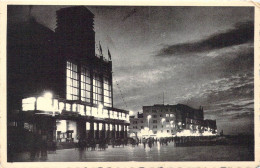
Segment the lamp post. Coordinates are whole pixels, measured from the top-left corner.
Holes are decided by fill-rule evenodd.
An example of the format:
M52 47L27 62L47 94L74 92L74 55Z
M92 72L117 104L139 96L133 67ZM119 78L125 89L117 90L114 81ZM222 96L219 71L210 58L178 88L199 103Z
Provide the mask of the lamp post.
M149 133L150 129L149 125L149 121L151 117L151 115L149 115L147 116L148 124L148 134L150 137Z

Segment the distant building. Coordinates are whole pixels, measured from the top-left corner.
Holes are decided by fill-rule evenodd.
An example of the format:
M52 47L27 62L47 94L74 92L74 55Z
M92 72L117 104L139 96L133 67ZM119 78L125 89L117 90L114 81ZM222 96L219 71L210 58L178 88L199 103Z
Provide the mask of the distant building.
M140 138L145 137L160 137L181 136L189 136L212 135L216 135L217 129L216 120L204 120L203 108L201 107L198 109L194 109L186 105L181 104L173 105L166 105L159 104L152 106L143 106L143 112L141 115L138 111L137 117L131 116L130 119L130 128L129 132L131 137L136 137Z
M122 109L118 109L113 106L112 65L112 61L104 59L102 51L98 54L95 53L95 33L93 29L94 19L94 14L86 8L81 6L64 8L57 11L57 26L55 32L38 23L32 18L28 21L15 24L8 23L7 44L7 77L8 109L8 133L10 141L23 140L23 134L14 132L16 127L22 128L26 132L36 135L41 139L48 142L77 142L81 139L86 141L96 139L96 140L109 139L126 138L129 124L129 112Z

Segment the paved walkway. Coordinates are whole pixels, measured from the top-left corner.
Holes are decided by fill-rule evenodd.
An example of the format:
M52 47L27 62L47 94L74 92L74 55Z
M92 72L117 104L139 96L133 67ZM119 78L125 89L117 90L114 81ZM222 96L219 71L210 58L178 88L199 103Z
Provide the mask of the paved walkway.
M206 146L184 147L174 147L174 143L170 143L168 146L164 145L165 146L156 145L150 149L147 145L145 149L144 149L143 145L141 145L134 147L130 145L123 147L117 147L113 148L110 146L104 151L100 151L98 150L94 151L77 149L77 148L71 149L55 150L57 151L40 152L35 154L33 158L30 153L23 153L16 157L18 161L45 161L49 162L58 161L68 162L83 161L97 162L101 161L229 161L252 160L252 155L246 146L238 146Z

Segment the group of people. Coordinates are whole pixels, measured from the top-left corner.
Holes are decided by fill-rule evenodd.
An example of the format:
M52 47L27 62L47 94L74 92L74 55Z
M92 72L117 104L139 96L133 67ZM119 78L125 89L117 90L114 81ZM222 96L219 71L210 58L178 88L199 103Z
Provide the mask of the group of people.
M105 149L109 146L107 145L112 145L113 148L116 147L124 146L127 145L128 141L127 139L98 139L100 140L94 139L86 139L88 140L79 139L77 146L79 148L84 149L82 148L89 150L87 149L91 149L92 151L97 149L102 150L107 150Z
M139 146L140 143L142 143L144 148L146 148L146 146L147 144L149 148L151 148L155 145L158 145L158 142L160 146L165 145L167 146L168 144L169 143L174 141L174 138L173 137L167 138L158 138L160 139L156 138L150 137L148 138L144 138L140 141L138 138L134 140L133 139L131 143L133 147L134 146Z

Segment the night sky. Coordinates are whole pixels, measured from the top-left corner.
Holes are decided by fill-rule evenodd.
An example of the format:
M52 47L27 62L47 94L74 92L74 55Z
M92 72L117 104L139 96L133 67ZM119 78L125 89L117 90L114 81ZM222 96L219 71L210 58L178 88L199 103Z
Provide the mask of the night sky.
M163 92L165 104L174 104L181 103L189 105L195 108L204 107L204 115L206 119L216 119L219 132L224 129L224 134L248 133L253 135L254 119L254 36L254 8L250 7L117 7L87 6L95 15L96 44L100 41L106 59L108 47L112 55L113 69L114 107L142 113L142 106L154 105L163 103ZM56 25L55 11L66 6L32 6L31 15L40 23L54 30ZM29 6L13 6L8 17L8 22L22 22L28 20L29 12Z

